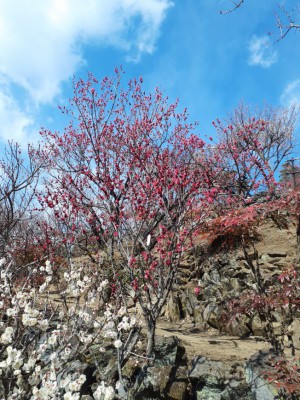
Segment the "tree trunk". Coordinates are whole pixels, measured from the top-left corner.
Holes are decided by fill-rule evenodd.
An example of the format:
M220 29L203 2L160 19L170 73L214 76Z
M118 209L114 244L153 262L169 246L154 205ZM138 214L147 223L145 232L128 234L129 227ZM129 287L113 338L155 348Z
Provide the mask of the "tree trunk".
M150 316L148 316L147 319L147 341L146 356L149 358L153 358L155 345L155 337L156 321Z

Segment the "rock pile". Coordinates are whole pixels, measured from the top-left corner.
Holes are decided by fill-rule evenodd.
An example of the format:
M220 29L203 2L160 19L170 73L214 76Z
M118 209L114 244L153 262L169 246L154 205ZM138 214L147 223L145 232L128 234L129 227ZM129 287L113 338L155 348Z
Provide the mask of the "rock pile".
M195 357L189 365L185 354L185 350L181 343L174 335L168 338L158 337L155 355L155 360L152 365L140 367L135 361L129 360L123 369L123 379L133 384L126 396L119 388L118 394L120 399L149 400L167 399L174 400L275 400L277 393L276 388L269 384L264 377L264 371L268 369L269 352L260 352L252 356L247 363L224 361L212 361L200 355ZM85 365L84 372L87 376L87 381L93 383L95 373L103 375L108 379L114 377L106 375L111 362L104 353L99 353L97 357L98 365L98 371L89 370ZM82 399L89 400L93 399L88 393L88 387L87 390L82 390Z
M175 290L169 298L164 314L167 319L173 322L178 322L187 319L204 327L208 326L229 334L241 337L251 335L262 336L264 327L258 317L251 317L242 316L237 323L226 324L222 316L229 301L234 298L238 298L246 289L256 289L256 283L250 267L242 251L236 249L235 251L219 253L208 257L191 255L185 259L181 267L180 278L176 285ZM282 268L292 266L296 259L285 251L276 252L266 252L259 255L258 262L263 276L266 281L276 279L280 275ZM275 313L274 329L281 327L281 313ZM195 293L195 288L199 288L199 294Z

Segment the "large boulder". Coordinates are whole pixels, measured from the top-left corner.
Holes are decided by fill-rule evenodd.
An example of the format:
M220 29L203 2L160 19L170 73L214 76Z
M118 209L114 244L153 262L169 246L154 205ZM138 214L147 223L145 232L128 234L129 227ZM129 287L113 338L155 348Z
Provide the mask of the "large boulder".
M276 386L271 382L269 382L266 378L268 371L274 372L271 362L273 355L270 351L259 351L252 356L246 364L245 369L246 382L250 385L252 394L255 400L274 400L278 398L278 390Z
M214 303L209 303L206 307L203 313L203 318L206 323L213 328L221 330L221 323L220 325L221 316L223 312L223 310L217 303L213 302Z
M243 366L239 364L235 363L208 360L204 357L198 356L192 362L192 368L188 375L193 387L194 398L198 400L252 400L254 399L248 386L244 379Z
M181 308L181 302L179 297L177 293L170 293L164 311L164 315L169 321L174 322L178 322L180 321L182 317Z
M166 338L164 337L159 337L156 341L155 358L154 365L150 366L145 366L139 370L135 370L136 383L130 391L129 396L130 399L141 400L154 400L159 399L182 400L186 400L187 388L188 384L187 377L187 371L185 355L185 350L181 345L178 339L174 336Z

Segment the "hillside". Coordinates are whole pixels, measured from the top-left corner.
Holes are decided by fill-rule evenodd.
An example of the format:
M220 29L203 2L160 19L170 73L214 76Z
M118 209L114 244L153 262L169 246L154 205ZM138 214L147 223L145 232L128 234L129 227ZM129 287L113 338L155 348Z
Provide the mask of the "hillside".
M271 345L266 339L264 330L265 326L257 316L251 317L242 314L236 322L227 326L221 318L222 310L226 309L226 303L232 295L237 297L246 289L253 286L255 282L247 264L241 248L231 249L221 248L209 254L204 254L203 250L197 254L192 254L187 257L181 276L178 281L177 289L168 302L164 316L158 325L157 334L166 337L176 335L181 341L185 349L190 369L197 358L205 356L204 369L212 368L212 374L218 374L238 366L243 370L243 367L251 358L262 376L269 367L268 362L264 360L261 367L257 367L257 357L262 353L266 358ZM257 228L255 246L263 277L267 281L278 277L285 269L296 265L296 227L290 222L268 220ZM194 390L191 398L200 399L275 399L276 389L258 376L256 376L256 383L251 383L248 376L251 388L250 392L239 392L236 397L232 394L227 398L223 392L226 388L226 377L221 378L217 383L212 384L203 371L197 378L202 382L201 390ZM287 329L292 336L296 358L300 353L300 318L296 319ZM277 335L281 333L283 318L279 309L274 314L273 326ZM292 360L290 342L285 334L284 340L285 354ZM196 297L193 290L198 283L200 287L200 293ZM178 396L169 398L183 399L190 397ZM253 252L249 247L249 254L253 256ZM293 398L299 398L295 393Z

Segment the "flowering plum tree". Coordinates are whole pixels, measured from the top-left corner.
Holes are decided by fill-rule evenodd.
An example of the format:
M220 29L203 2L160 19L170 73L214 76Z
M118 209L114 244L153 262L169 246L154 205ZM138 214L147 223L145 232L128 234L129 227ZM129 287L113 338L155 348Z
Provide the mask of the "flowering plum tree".
M110 277L113 283L113 290L119 293L125 305L129 294L141 308L148 331L147 357L152 356L154 345L155 324L174 282L184 247L188 245L188 238L209 211L212 186L206 178L207 161L205 157L204 142L193 133L194 126L188 123L186 109L181 113L177 112L177 103L171 105L158 88L153 94L146 93L142 88L143 79L130 81L126 90L120 88L120 71L116 71L116 79L104 78L100 84L91 74L86 81L80 80L74 84L74 96L70 103L70 108L62 107L62 112L70 116L71 120L63 134L43 130L42 134L48 144L40 156L51 161L52 180L46 184L46 193L40 199L46 207L51 208L56 219L63 224L66 244L83 244L82 238L88 238L88 247L94 241L100 251L104 251L109 264Z
M22 283L13 279L9 262L1 258L0 295L0 395L4 400L23 399L41 400L56 399L80 399L83 392L83 386L88 379L88 370L97 372L90 383L86 384L85 391L93 395L94 400L111 399L115 398L115 378L117 367L121 368L137 342L135 333L139 331L137 318L125 316L125 308L115 309L101 301L103 291L108 284L108 281L99 281L91 266L83 265L71 265L60 284L64 286L64 290L59 290L56 300L51 293L54 287L54 266L48 261L43 265L38 265ZM115 349L111 356L116 358L115 366L109 377L97 370L99 354L106 351L113 345ZM32 280L38 276L44 282L39 287L34 285ZM122 375L119 373L119 381L122 385Z

